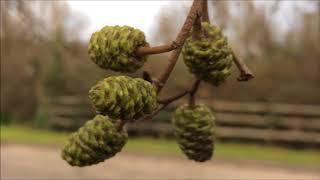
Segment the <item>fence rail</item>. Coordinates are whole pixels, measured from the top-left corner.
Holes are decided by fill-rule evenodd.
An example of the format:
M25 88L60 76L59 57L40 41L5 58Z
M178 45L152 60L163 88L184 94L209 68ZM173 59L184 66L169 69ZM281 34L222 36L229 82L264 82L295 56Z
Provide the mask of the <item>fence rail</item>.
M306 105L290 104L268 103L263 103L241 102L220 101L216 101L212 102L207 100L202 100L202 102L206 102L206 104L210 104L217 112L241 113L265 114L286 115L293 116L314 117L320 117L320 105Z
M224 140L241 140L246 141L251 140L261 142L277 142L310 145L320 148L320 105L305 105L289 104L267 103L257 103L218 101L200 100L212 107L216 117L216 134L219 139ZM82 125L87 120L94 116L94 112L88 100L81 98L69 96L70 97L62 97L46 103L45 108L49 114L51 124L56 127L68 129L75 129ZM170 115L177 104L173 104L164 111L153 121L138 122L128 124L128 130L130 134L160 136L172 136L173 132L170 123L171 118Z

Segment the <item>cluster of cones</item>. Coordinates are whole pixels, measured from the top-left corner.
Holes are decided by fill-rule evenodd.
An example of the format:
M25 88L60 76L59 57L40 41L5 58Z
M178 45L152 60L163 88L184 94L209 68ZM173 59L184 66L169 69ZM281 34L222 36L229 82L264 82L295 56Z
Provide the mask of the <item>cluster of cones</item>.
M97 113L93 119L88 121L76 132L72 134L63 147L61 155L63 159L73 166L86 166L96 164L112 157L121 150L127 141L128 137L123 125L129 121L135 120L151 113L157 109L157 91L155 86L151 83L140 78L134 78L122 75L120 76L109 76L98 82L89 90L89 98ZM91 60L100 67L102 68L124 73L131 73L140 69L147 60L147 56L137 56L134 52L140 47L149 46L142 31L128 26L107 26L92 34L88 50ZM191 35L187 40L183 48L183 53L184 61L190 72L194 74L197 78L214 85L220 85L229 75L233 56L225 38L218 27L203 22L200 38L193 38ZM179 106L174 113L172 122L177 141L181 149L189 158L199 162L207 161L212 157L214 146L214 116L209 108L201 104L191 106L187 105Z

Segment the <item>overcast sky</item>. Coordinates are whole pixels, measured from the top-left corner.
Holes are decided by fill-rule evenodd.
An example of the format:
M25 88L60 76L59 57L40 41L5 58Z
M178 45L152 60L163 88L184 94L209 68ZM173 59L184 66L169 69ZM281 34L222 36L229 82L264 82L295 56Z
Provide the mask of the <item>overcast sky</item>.
M68 1L69 4L72 10L78 11L87 16L89 21L89 25L88 29L85 33L83 38L88 38L92 32L100 29L106 25L129 25L140 29L145 32L147 37L150 35L150 30L154 20L155 20L155 17L163 5L164 5L169 3L173 1ZM185 3L191 5L191 1L187 1L181 2L178 3Z
M149 39L153 22L156 21L156 15L160 12L161 8L169 3L173 6L175 5L178 6L182 4L191 6L192 1L181 1L183 0L175 1L158 1L154 0L150 1L145 0L141 1L124 1L120 0L116 1L80 1L72 0L68 2L72 11L77 11L88 17L89 23L88 29L84 32L83 37L84 39L88 39L93 32L100 29L106 25L129 25L140 29L146 33L147 39ZM305 1L281 1L281 9L277 15L276 20L279 24L279 28L288 29L290 25L290 21L294 21L294 19L290 19L290 17L293 17L294 11L294 6L298 6L303 7L307 10L308 9L312 9L315 7L309 7ZM261 5L269 5L275 3L272 1L262 1L260 0L255 3Z

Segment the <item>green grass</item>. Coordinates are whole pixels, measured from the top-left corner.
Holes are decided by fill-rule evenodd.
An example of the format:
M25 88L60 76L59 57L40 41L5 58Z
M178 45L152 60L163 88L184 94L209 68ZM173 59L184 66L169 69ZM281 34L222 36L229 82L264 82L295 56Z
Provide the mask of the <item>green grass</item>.
M20 143L25 144L29 144L50 145L57 145L63 143L67 138L67 134L65 133L57 132L53 132L45 130L34 129L25 127L15 126L14 127L10 126L1 126L1 142Z
M312 151L300 151L268 146L250 145L227 143L218 143L216 146L215 156L222 159L243 160L268 161L274 162L286 165L315 166L320 166L320 152ZM2 126L1 129L1 142L46 145L61 145L67 138L67 133L53 132L22 127ZM145 138L130 138L125 148L126 151L133 152L167 155L183 156L174 140L170 140Z
M218 143L216 145L215 156L219 158L235 160L249 160L274 162L282 164L291 165L299 165L320 166L320 152L313 151L309 150L293 150L282 148L269 146L253 145L240 144L230 143ZM179 148L175 141L171 140L160 140L156 139L144 138L139 138L130 140L127 147L129 151L137 151L146 153L151 152L161 154L181 155Z

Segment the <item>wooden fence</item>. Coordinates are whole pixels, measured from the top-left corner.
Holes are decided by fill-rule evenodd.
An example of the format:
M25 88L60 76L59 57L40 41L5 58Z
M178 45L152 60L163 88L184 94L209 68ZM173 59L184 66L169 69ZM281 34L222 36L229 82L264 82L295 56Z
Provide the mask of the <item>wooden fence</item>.
M320 147L320 106L312 105L302 105L266 103L251 103L243 102L217 101L200 100L202 102L210 105L215 113L216 119L216 135L221 140L230 140L251 141L261 143L278 143L293 144L299 146L309 146ZM54 100L47 104L46 109L50 116L51 125L55 127L69 129L75 129L82 125L87 120L93 117L94 113L88 101L80 98L72 97L62 97ZM143 135L169 137L173 135L172 128L170 124L171 118L171 113L178 104L173 104L151 121L138 122L127 124L128 132L133 135Z

